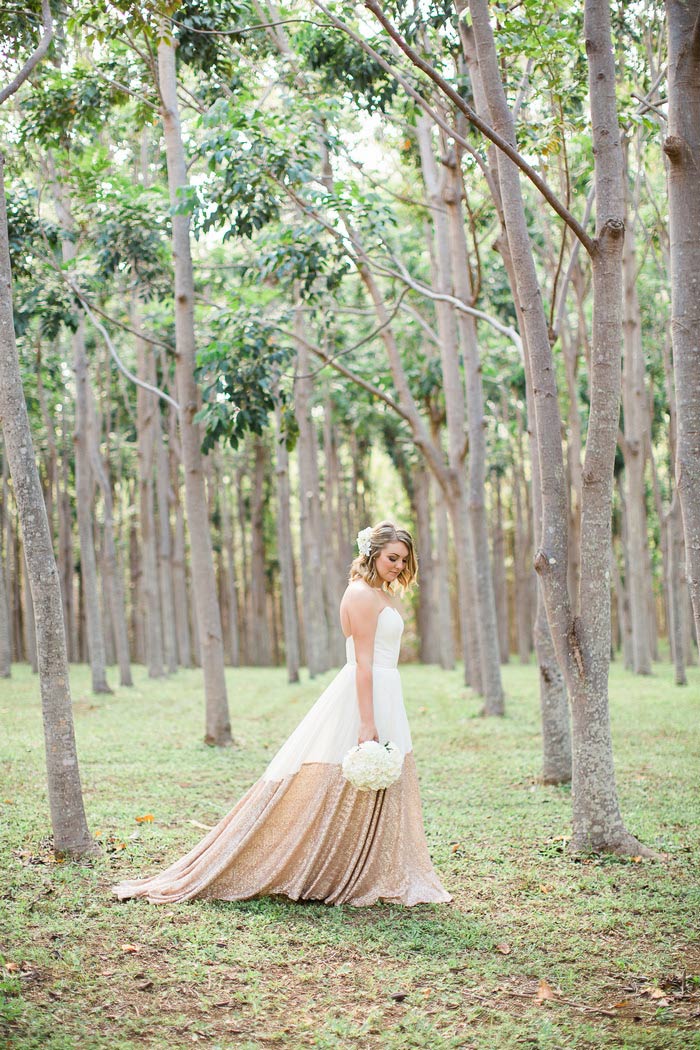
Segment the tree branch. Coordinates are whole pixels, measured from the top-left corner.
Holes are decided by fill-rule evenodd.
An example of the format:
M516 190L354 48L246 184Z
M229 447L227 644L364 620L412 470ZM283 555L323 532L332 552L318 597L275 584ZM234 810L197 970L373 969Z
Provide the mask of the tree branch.
M512 145L492 128L469 106L458 92L427 62L409 45L384 14L377 0L364 0L365 6L371 11L393 40L417 68L427 75L481 133L498 147L529 179L556 212L570 228L591 255L595 253L595 243L582 226L558 198L547 184ZM317 5L324 9L318 0L313 0Z
M15 93L28 77L37 64L43 59L48 49L54 34L53 20L49 0L41 0L43 35L37 47L16 76L4 89L0 90L0 104L4 103L11 95Z
M325 363L386 404L410 425L411 419L410 414L402 408L400 404L379 388L356 374L338 362L337 358L328 356L321 350L297 334L291 333L280 326L274 326L294 340L302 342L306 348L320 358Z
M106 329L93 313L89 303L81 292L67 277L66 282L80 301L85 312L93 324L102 335L110 353L120 371L134 384L141 387L165 401L179 412L181 407L170 395L156 387L140 379L129 370L121 360Z
M399 261L395 260L399 270L395 270L373 263L373 269L378 272L398 278L418 293L432 300L446 302L458 310L486 322L502 334L511 339L522 360L523 356L523 347L521 338L517 331L511 327L500 322L497 318L467 304L461 299L451 294L438 292L411 277L408 272Z

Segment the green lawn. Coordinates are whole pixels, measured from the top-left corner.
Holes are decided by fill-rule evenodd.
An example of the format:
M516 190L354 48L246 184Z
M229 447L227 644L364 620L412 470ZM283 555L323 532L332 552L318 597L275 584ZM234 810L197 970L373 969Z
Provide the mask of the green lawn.
M479 1048L700 1048L700 800L700 669L690 669L690 687L676 689L666 663L646 680L612 667L612 711L619 791L626 823L645 843L669 855L667 862L568 857L564 851L569 828L570 792L539 784L537 668L512 665L504 669L509 711L504 721L478 719L478 699L461 685L459 673L406 665L402 673L421 784L427 834L436 866L454 899L454 904L359 909L267 899L241 903L194 902L165 909L140 902L116 903L108 887L120 878L155 872L188 849L204 833L191 822L213 825L253 781L331 676L288 687L282 669L229 671L231 709L238 748L218 751L203 746L203 689L199 672L185 671L168 681L153 682L137 667L135 688L93 698L85 668L73 670L75 715L88 820L105 847L102 856L86 865L56 864L51 853L37 679L21 666L0 687L1 850L0 919L0 1046L49 1050L152 1047L321 1048Z

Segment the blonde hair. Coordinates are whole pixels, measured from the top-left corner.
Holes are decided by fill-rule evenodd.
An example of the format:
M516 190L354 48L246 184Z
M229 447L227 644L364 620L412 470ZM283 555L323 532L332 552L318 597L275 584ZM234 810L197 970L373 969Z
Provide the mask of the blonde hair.
M413 538L407 530L399 527L389 520L384 520L373 526L369 539L370 549L368 555L360 554L352 562L349 573L349 583L360 578L373 586L378 578L376 567L376 559L385 546L394 542L401 542L406 545L408 552L406 564L403 570L389 586L396 584L402 594L416 582L418 565Z

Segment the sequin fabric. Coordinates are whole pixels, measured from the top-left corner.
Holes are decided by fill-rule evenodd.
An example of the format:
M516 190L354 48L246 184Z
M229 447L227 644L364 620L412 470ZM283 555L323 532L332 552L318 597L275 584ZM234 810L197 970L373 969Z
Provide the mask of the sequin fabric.
M359 719L356 698L352 638L347 643L348 662L277 753L260 779L250 787L223 819L186 855L154 877L123 882L113 888L119 899L143 898L153 903L170 904L194 898L236 900L279 894L294 900L317 900L336 905L366 906L382 901L410 906L424 902L451 902L432 864L425 833L417 773L396 665L404 623L395 609L396 616L379 616L375 640L374 669L375 716L381 739L399 738L406 750L401 778L388 788L377 792L355 790L344 778L339 764L347 747L356 742Z

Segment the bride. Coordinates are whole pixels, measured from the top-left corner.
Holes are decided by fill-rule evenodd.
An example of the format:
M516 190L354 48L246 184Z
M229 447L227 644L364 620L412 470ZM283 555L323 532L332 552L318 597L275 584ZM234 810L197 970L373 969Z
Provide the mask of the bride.
M367 906L382 901L406 905L452 901L432 865L425 836L418 781L397 663L404 623L394 599L397 590L404 591L416 580L417 562L411 534L387 520L358 533L359 556L351 564L348 586L340 603L340 622L346 638L347 661L270 762L262 776L192 850L161 873L148 878L122 882L112 889L119 899L142 897L153 903L173 903L195 898L237 900L278 893L294 900L316 900L337 905ZM389 787L378 791L357 790L344 778L340 764L350 747L366 740L393 741L405 755L400 778Z

